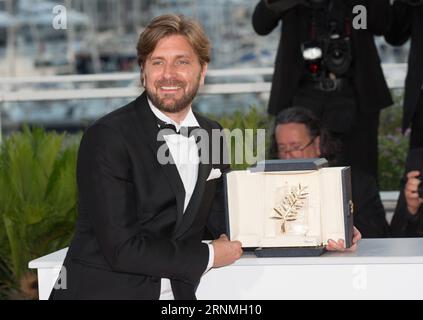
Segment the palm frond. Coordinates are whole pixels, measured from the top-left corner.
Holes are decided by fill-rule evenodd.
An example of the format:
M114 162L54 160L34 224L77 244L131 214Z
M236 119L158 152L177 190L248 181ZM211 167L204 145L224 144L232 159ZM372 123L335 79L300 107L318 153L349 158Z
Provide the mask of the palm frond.
M18 288L22 277L28 273L28 262L32 259L44 255L68 245L73 233L77 212L76 161L80 135L70 141L65 134L49 133L42 129L30 129L26 126L22 132L13 134L6 138L0 146L0 252L3 262L8 267L3 270L0 263L0 290L5 289L4 270L9 270L13 276L14 288Z
M306 200L308 193L306 192L307 186L302 187L300 183L299 186L292 189L292 191L287 194L277 206L273 208L277 215L278 216L273 216L269 219L277 220L281 220L281 229L282 233L286 233L286 225L285 227L286 222L295 221L298 219L298 215L304 204L304 200Z

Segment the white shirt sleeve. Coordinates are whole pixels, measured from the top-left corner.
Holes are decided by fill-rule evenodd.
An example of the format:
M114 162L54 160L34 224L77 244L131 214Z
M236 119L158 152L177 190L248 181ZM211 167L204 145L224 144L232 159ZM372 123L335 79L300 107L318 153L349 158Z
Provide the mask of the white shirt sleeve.
M214 249L212 244L208 244L209 250L209 259L207 267L203 274L203 275L209 271L213 266L214 260Z

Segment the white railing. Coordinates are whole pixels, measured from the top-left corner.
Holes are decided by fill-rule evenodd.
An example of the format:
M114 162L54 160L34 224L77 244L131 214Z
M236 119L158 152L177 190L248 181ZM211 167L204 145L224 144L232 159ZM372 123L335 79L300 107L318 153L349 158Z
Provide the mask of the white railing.
M105 74L75 75L62 75L42 76L14 77L0 77L0 85L5 84L39 83L55 83L63 81L68 82L83 82L100 81L137 80L139 77L139 73L107 73ZM273 72L273 68L247 68L243 69L220 69L210 70L206 73L208 77L244 76L253 75L271 75Z
M7 102L44 101L90 99L123 98L136 98L142 90L139 81L139 73L112 73L110 74L75 75L62 75L19 77L20 78L0 77L0 143L2 130L1 120L2 103ZM238 69L209 70L207 74L207 84L201 88L200 94L217 95L224 95L248 93L269 93L271 86L270 80L273 73L273 68L246 68ZM383 69L389 88L403 88L407 69L407 64L382 64ZM126 86L114 86L102 87L106 82L126 82ZM57 88L45 89L46 86Z
M140 94L139 73L115 73L113 74L77 75L55 76L22 77L18 78L0 78L0 86L2 90L0 94L0 102L37 101L65 100L74 99L122 98L123 97L133 98ZM207 79L222 78L221 83L213 84L206 84L200 91L201 94L228 94L251 93L264 93L270 91L271 83L263 80L263 76L271 76L273 72L273 68L250 68L248 69L236 69L210 70L207 75ZM80 83L108 82L106 81L128 81L131 85L127 87L83 88L57 89L35 89L22 88L28 86L35 85L38 87L43 84L60 84L62 87L64 84L73 85ZM390 88L399 88L403 87L408 64L384 64L383 68L388 84ZM232 83L224 83L224 80L232 77L243 77L243 81Z

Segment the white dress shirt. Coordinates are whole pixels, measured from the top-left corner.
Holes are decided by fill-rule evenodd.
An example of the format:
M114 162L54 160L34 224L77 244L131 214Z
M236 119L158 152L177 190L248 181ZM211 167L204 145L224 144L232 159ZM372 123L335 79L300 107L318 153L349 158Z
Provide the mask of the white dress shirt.
M172 134L168 135L164 135L165 142L167 143L168 147L176 166L185 190L184 209L184 213L194 191L194 189L197 181L199 158L197 145L194 136L189 137L179 134ZM148 100L151 110L157 118L167 123L175 125L176 129L179 130L181 126L191 127L195 126L199 126L198 122L193 113L191 108L183 121L179 125L158 109ZM170 280L166 278L161 278L161 291L159 299L162 300L174 300ZM209 250L209 259L207 267L204 273L211 269L214 261L214 252L212 244L208 244Z

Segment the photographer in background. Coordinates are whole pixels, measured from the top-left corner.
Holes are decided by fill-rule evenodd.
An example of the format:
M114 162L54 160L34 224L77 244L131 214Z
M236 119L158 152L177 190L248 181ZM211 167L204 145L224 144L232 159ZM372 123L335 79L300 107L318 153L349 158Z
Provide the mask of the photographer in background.
M423 237L423 185L422 181L423 167L423 148L418 148L409 151L406 163L406 175L403 180L400 195L394 215L391 224L391 229L393 237Z
M403 112L403 132L411 126L410 149L419 148L423 148L423 0L396 0L392 7L392 21L389 32L385 37L387 42L395 46L401 46L411 39L411 44L408 65L408 73L406 79Z
M326 158L331 166L338 166L337 159L339 144L320 123L316 116L310 110L300 107L293 107L284 110L276 116L274 133L271 146L271 157L275 159L289 159ZM386 220L384 207L381 201L375 179L370 175L363 172L356 168L351 168L352 199L354 204L354 225L361 233L363 238L382 238L390 236L389 226Z
M388 0L262 0L257 4L252 18L255 31L261 35L267 35L282 21L282 32L276 59L268 111L274 115L291 106L301 106L311 110L317 115L330 132L341 140L343 147L340 158L341 165L349 165L371 175L377 179L379 111L393 103L382 71L373 36L384 34L389 26L390 6ZM355 30L352 25L354 5L364 5L367 9L367 30Z

